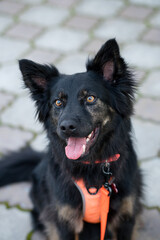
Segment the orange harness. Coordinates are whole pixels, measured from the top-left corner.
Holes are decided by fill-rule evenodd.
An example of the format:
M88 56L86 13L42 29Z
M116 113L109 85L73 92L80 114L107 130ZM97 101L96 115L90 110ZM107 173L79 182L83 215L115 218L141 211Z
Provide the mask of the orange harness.
M101 225L101 236L100 240L104 240L105 233L106 229L108 213L109 211L110 197L110 193L103 185L96 193L92 187L88 189L87 189L83 180L81 179L79 180L74 180L75 185L76 185L80 192L82 197L83 203L83 220L90 223L100 223ZM105 162L107 163L112 162L118 160L118 159L120 156L121 155L117 154L112 157L111 157L106 161ZM96 163L100 163L100 161L96 161ZM84 163L89 164L88 162L86 163L86 162Z
M107 221L107 215L108 217L110 199L109 192L104 186L99 189L97 193L93 195L89 193L85 186L84 182L82 179L78 181L75 181L75 183L79 190L82 196L83 204L83 220L90 223L101 223L101 240L103 240L104 239Z

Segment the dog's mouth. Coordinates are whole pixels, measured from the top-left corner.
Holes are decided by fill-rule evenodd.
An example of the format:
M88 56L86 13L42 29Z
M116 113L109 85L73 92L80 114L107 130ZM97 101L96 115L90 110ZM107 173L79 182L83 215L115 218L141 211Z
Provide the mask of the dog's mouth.
M87 137L78 138L74 137L69 137L67 141L67 146L65 148L65 152L68 159L76 160L88 154L90 149L94 144L96 141L99 134L99 128L95 128Z

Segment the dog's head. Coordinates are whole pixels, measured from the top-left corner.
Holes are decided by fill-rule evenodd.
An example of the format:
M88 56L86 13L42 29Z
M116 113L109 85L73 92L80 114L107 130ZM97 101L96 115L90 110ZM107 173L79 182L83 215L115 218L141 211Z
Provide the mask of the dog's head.
M36 63L28 60L20 60L19 63L20 67L26 87L30 89L31 95L37 106L37 111L39 119L45 126L50 135L56 136L63 144L67 158L76 160L85 158L89 153L98 152L98 147L103 145L104 139L107 141L111 136L119 119L126 119L132 114L132 105L135 85L128 70L127 66L119 52L119 48L115 40L113 39L106 42L101 48L93 59L88 61L87 66L87 71L83 73L79 73L71 75L60 74L58 70L54 66L42 65Z

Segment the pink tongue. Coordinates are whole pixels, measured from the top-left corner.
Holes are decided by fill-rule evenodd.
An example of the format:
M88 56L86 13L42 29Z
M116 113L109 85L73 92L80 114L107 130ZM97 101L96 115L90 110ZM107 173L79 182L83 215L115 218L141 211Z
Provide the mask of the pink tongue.
M79 158L83 153L83 145L87 146L86 145L86 138L77 138L71 137L68 139L68 143L66 147L65 146L65 151L67 158L75 160Z

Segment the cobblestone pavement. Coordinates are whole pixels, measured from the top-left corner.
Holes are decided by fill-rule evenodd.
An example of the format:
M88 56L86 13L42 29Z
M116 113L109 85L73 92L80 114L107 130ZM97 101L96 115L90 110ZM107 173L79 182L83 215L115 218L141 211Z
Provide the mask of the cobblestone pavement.
M115 37L120 44L121 48L122 56L126 58L135 71L138 80L140 84L133 121L136 143L135 142L139 158L139 163L143 172L145 185L144 190L145 195L144 204L145 208L142 216L138 240L160 240L160 186L159 182L160 176L160 60L160 0L51 0L2 0L0 3L0 35L0 154L4 154L9 150L16 150L21 148L28 144L38 150L43 150L47 143L42 127L39 123L36 123L33 117L35 112L34 105L28 97L28 93L23 88L20 73L18 69L17 59L28 58L41 63L54 63L63 72L68 73L72 73L85 70L84 65L88 56L92 56L107 39ZM1 188L0 193L0 240L24 240L26 239L39 240L44 238L38 233L32 234L32 228L29 210L32 206L28 196L30 186L27 182Z

